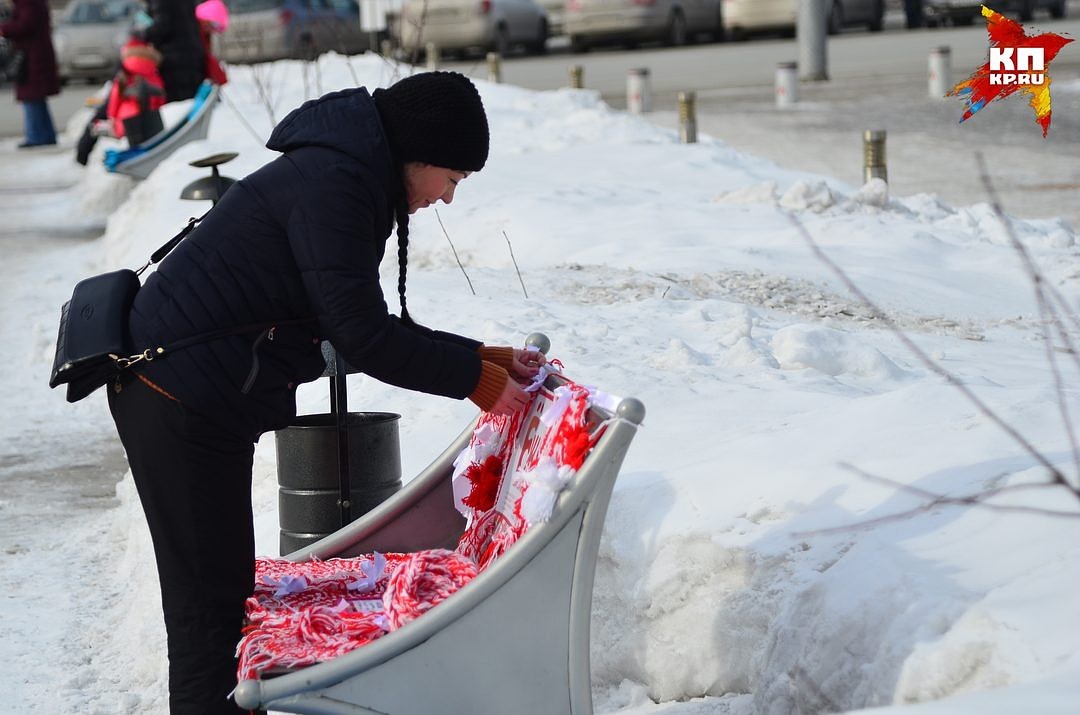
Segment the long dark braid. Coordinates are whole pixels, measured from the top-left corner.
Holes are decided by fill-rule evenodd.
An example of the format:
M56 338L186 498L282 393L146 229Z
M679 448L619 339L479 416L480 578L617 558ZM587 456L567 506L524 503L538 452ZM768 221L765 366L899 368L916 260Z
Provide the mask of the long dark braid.
M410 324L414 323L407 310L406 295L406 284L408 252L408 230L409 218L407 193L403 190L401 196L396 206L396 218L397 228L399 273L398 280L398 291L400 310L400 316L403 322Z

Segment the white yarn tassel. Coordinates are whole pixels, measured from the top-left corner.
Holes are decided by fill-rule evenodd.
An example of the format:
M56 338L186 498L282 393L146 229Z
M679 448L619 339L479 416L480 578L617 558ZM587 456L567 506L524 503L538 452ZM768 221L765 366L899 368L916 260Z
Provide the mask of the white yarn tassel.
M518 474L528 485L521 502L521 514L529 526L546 521L550 518L558 495L569 481L574 471L567 467L558 468L553 460L545 460L530 472Z

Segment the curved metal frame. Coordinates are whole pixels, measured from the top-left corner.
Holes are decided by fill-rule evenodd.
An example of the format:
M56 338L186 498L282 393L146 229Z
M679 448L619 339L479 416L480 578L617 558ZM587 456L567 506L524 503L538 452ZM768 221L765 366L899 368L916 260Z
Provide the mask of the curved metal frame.
M644 405L630 397L619 404L614 415L593 407L589 419L611 421L571 483L561 494L549 521L533 526L506 554L436 609L380 639L333 660L267 679L241 681L234 694L240 707L319 715L460 713L464 715L505 712L509 702L520 712L584 715L592 714L589 651L591 604L597 552L612 488L630 443L644 417ZM453 460L467 444L472 432L471 424L435 462L393 497L361 519L288 558L296 560L350 556L373 551L407 551L454 546L465 525L454 506L450 478ZM553 374L544 388L557 388L560 378Z

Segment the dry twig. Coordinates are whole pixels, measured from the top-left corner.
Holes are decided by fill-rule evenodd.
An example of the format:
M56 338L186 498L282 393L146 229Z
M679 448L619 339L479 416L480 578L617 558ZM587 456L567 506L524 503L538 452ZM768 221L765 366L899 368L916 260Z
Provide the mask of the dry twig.
M219 95L222 99L230 108L237 117L256 141L260 145L264 144L266 140L259 135L236 106L232 103L230 98L222 87Z
M503 235L508 245L510 255L522 288L525 299L528 299L527 291L513 251L512 245L508 236L504 230Z
M984 156L981 152L975 152L980 178L991 200L991 206L995 215L1003 225L1011 245L1017 253L1034 289L1040 318L1040 325L1053 328L1043 335L1047 361L1053 377L1059 411L1071 448L1079 485L1080 483L1080 452L1070 414L1064 388L1064 382L1053 345L1055 331L1066 347L1066 353L1072 356L1075 365L1080 369L1080 359L1059 311L1064 299L1058 294L1058 306L1054 302L1053 287L1048 284L1031 255L1014 231L1011 221L1005 216L996 190L990 178Z
M787 212L787 217L806 242L816 257L823 262L856 297L888 328L927 369L937 374L963 395L980 413L996 425L1037 462L1045 468L1050 476L1050 483L1064 487L1080 501L1080 489L1069 482L1061 471L1056 467L1015 428L997 414L962 381L931 358L871 299L867 296L841 268L827 256L797 217Z
M927 500L918 506L879 517L854 522L850 524L791 533L794 538L801 538L807 536L830 535L872 528L885 524L904 520L917 514L928 512L939 506L971 506L999 512L1021 513L1060 518L1080 518L1080 511L1065 511L1028 506L990 503L987 499L1003 493L1044 489L1054 485L1048 482L1028 483L1002 486L972 494L953 496L938 493L867 472L847 463L840 463L841 467L868 481L882 484Z
M437 208L435 212L438 222L451 248L456 261L463 274L465 277L473 296L475 296L476 292L470 279L467 274L454 245L447 232L439 214Z

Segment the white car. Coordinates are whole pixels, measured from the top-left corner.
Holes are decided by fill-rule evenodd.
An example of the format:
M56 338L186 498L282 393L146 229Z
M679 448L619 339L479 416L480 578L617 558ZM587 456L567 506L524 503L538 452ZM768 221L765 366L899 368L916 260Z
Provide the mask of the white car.
M793 35L796 30L799 0L723 0L722 12L725 29L730 36L737 38L754 32L777 31ZM875 33L883 28L885 0L830 0L825 3L827 15L827 26L830 34L838 34L845 26L862 25Z
M505 57L516 45L523 45L526 50L539 54L544 52L549 34L549 21L545 10L533 0L405 0L395 27L399 44L406 54L425 51L428 43L434 43L440 52L457 52L476 49L497 51Z
M93 81L109 80L119 68L121 46L127 41L136 12L141 9L141 5L133 0L73 0L57 18L53 33L53 43L56 54L59 75L62 81L78 78Z
M543 8L547 15L550 36L556 36L564 34L565 30L565 22L566 0L538 0L539 4Z
M708 33L718 38L723 36L722 11L719 0L566 0L565 31L569 37L572 51L577 52L587 51L593 45L615 43L621 43L633 46L640 42L660 41L673 46L685 45L697 34Z

